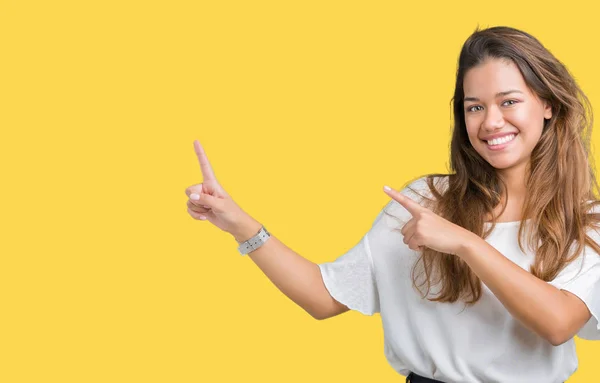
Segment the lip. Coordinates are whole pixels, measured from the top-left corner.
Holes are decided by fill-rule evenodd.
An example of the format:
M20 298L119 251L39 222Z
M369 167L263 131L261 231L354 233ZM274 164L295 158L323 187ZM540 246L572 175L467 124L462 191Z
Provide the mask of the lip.
M511 141L498 145L489 145L485 140L484 143L486 147L486 148L492 151L499 151L504 149L513 143L518 135L518 133L512 133L510 134L515 134L515 136Z
M507 136L513 134L517 135L519 133L517 132L504 132L506 133L501 133L488 136L481 138L481 140L486 141L495 139Z

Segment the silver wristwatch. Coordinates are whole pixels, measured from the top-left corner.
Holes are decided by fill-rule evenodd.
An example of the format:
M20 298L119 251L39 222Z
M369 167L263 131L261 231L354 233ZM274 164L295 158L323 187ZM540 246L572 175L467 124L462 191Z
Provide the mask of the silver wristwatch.
M249 239L240 244L238 250L242 256L243 256L257 249L265 243L271 235L263 225L258 233Z

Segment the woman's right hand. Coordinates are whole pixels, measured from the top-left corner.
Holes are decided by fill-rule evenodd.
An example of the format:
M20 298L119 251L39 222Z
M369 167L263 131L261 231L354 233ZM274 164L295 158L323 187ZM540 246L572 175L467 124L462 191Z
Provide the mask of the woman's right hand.
M194 147L200 166L203 177L203 182L189 187L185 191L188 197L187 208L188 213L195 219L200 220L207 220L222 230L233 234L245 218L247 214L236 204L218 182L202 146L200 144L198 140L194 140Z

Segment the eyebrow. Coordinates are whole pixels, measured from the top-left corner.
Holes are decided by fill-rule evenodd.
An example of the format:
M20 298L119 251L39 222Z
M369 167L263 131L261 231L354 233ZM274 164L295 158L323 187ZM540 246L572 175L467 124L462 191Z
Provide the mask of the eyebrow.
M518 90L514 89L513 90L503 91L505 92L500 92L496 94L496 97L504 96L513 93L519 93L523 94L524 93ZM479 98L473 97L465 97L463 101L480 101Z

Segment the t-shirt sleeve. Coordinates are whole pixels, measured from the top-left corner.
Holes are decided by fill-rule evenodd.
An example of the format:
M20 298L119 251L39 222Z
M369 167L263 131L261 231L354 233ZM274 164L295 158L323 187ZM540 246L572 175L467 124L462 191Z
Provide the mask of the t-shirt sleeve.
M332 297L352 310L360 312L365 315L372 315L380 312L379 298L376 280L373 260L371 255L369 243L369 233L367 232L360 240L360 241L344 254L340 256L334 261L319 264L319 266L324 284ZM373 226L382 218L383 210L380 211L375 220Z
M319 265L324 283L332 297L352 310L358 311L365 315L372 315L380 312L380 298L377 283L377 272L376 267L378 263L376 259L378 254L383 253L385 249L399 245L396 241L401 241L402 237L386 235L390 229L400 227L410 219L410 213L392 198L380 211L369 230L356 245L332 262L323 263ZM425 178L421 178L408 185L421 193L426 190ZM419 202L419 195L408 188L403 188L401 193Z
M588 322L583 326L577 334L581 338L591 340L600 340L600 255L590 246L586 245L582 254L568 265L558 274L556 278L548 283L560 289L568 291L577 296L586 304L592 315ZM591 230L587 233L596 243L600 244L600 232L596 230Z

